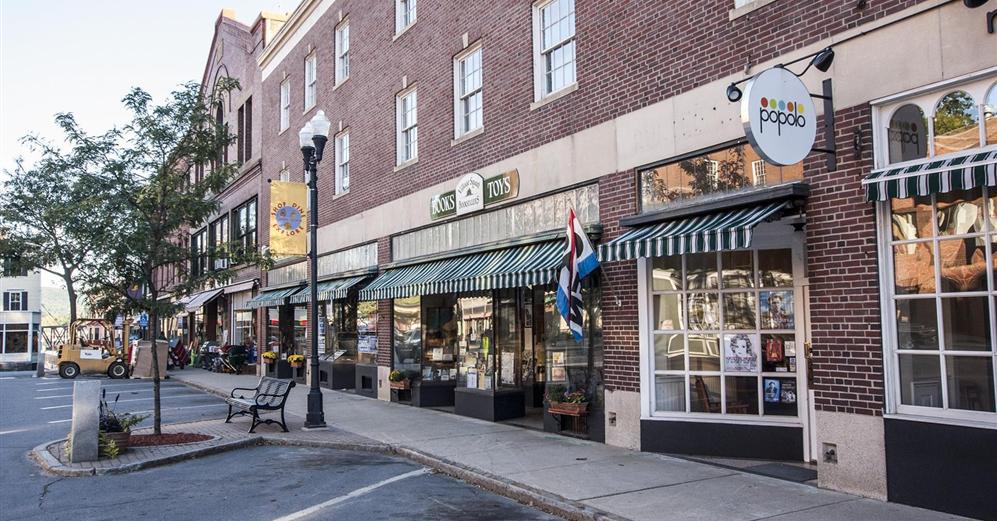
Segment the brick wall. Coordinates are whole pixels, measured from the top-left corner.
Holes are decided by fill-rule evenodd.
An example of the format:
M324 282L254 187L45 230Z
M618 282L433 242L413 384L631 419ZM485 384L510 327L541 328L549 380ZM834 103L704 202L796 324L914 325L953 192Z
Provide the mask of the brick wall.
M389 367L392 365L392 337L393 327L392 300L379 300L378 305L377 336L378 340L378 347L376 359L377 365ZM378 260L379 264L383 265L391 261L391 240L389 236L378 240Z
M638 307L636 261L627 261L603 263L601 268L602 314L604 349L604 382L607 390L640 391ZM604 244L627 230L619 225L619 218L637 213L636 184L636 174L632 170L604 176L599 181L600 207L600 220L604 227L602 240Z
M836 142L839 151L837 172L826 171L823 156L814 155L806 162L806 177L811 186L811 195L807 204L807 247L814 381L816 407L821 410L872 415L882 415L884 401L882 352L875 214L873 204L865 202L861 180L873 167L871 140L871 110L867 104L835 112ZM862 147L859 153L853 145L855 134L860 131Z
M731 22L727 19L733 0L577 2L577 91L535 110L528 109L533 99L531 5L530 1L484 2L468 0L420 3L418 21L395 41L393 3L385 1L338 0L263 83L264 177L277 177L282 166L289 168L293 179L302 179L296 132L316 109L303 113L304 58L312 48L318 57L318 108L325 110L336 131L341 121L351 134L351 193L339 198L324 197L319 211L322 226L552 141L728 75L741 72L745 68L918 3L914 0L877 0L858 10L855 0L778 1ZM462 34L483 42L485 133L453 146L452 56L462 50ZM395 173L395 94L402 89L402 76L418 88L419 162ZM341 13L351 21L351 77L334 90L334 31ZM279 134L279 87L285 73L291 82L291 116L288 130ZM319 182L322 195L334 193L333 156L331 149L321 167Z

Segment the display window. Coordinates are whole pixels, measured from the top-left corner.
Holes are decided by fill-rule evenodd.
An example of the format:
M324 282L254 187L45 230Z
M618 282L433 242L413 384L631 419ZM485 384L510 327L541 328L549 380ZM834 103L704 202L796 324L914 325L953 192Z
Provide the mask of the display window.
M281 353L281 338L279 316L279 307L268 307L266 310L266 337L267 351L271 351L277 353Z
M538 291L538 300L541 304L542 316L542 324L533 324L538 327L542 327L542 334L535 355L539 365L537 372L539 378L545 381L548 392L554 385L568 392L583 391L591 403L599 394L602 384L602 329L599 287L594 277L585 281L582 290L582 323L585 328L585 333L581 342L576 342L570 330L557 309L555 286L550 285Z
M469 388L489 390L494 388L496 347L494 340L494 312L491 292L485 294L464 296L457 299L458 338L460 363L458 385Z
M377 351L377 335L378 303L375 301L360 301L357 306L357 362L365 364L374 364Z
M392 337L393 369L398 370L406 374L410 380L418 379L421 375L422 343L421 300L419 296L395 299L393 300L393 333Z
M983 419L996 422L995 368L997 363L994 334L995 292L994 253L997 240L997 188L982 188L973 190L891 201L889 208L888 256L892 280L885 288L889 294L892 319L889 325L897 407L900 412Z
M698 253L649 259L648 281L653 381L652 410L655 415L672 415L678 413L774 417L799 415L800 364L804 353L798 335L797 299L792 248L777 248Z
M308 318L308 310L306 306L293 306L293 352L301 354L310 353Z
M324 306L325 321L324 330L326 347L324 359L333 361L337 363L357 363L357 300L353 299L338 299L328 302Z
M239 345L252 346L256 346L256 320L254 311L250 310L238 310L234 312L233 343Z
M425 333L421 378L424 382L428 381L456 383L457 377L458 338L459 328L457 314L457 298L452 295L434 295L422 297L422 308Z

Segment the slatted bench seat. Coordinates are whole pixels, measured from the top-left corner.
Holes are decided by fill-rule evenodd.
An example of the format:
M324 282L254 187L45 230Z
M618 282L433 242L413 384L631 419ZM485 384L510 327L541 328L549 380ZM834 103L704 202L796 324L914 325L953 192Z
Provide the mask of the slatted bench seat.
M230 423L232 418L239 415L250 415L252 419L252 425L248 432L253 433L256 427L261 424L277 424L281 426L284 432L288 432L284 416L284 408L291 389L295 386L295 382L291 380L284 380L263 376L255 388L234 388L226 400L229 406L229 412L225 422ZM280 421L260 418L260 412L275 411L280 411Z

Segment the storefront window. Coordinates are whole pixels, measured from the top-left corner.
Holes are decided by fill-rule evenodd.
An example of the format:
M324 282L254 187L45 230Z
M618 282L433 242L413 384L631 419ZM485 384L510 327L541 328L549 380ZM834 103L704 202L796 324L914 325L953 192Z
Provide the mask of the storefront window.
M991 145L997 144L997 82L989 90L984 103L984 116L986 135L986 144Z
M948 94L941 99L936 106L933 120L934 140L934 155L939 156L954 152L975 148L980 145L979 122L979 114L976 102L969 94L963 91L956 91Z
M3 335L3 345L2 354L23 354L29 352L28 347L28 324L6 324L5 330L0 330Z
M777 166L763 161L750 146L738 145L733 147L668 164L642 172L639 177L643 212L656 210L671 202L714 193L734 191L753 186L770 186L803 179L802 163L789 166Z
M410 379L417 379L421 374L422 342L421 313L421 297L415 296L406 298L394 299L393 304L393 369L405 372Z
M495 364L495 347L493 327L493 301L490 293L480 295L457 298L457 307L459 354L460 365L458 385L463 387L488 390L494 388Z
M255 329L255 313L251 310L239 310L234 312L233 343L237 345L256 346Z
M324 310L326 319L325 332L325 341L326 345L325 358L338 363L355 363L357 359L357 302L355 298L339 299L327 303Z
M377 350L377 329L378 303L375 301L360 301L357 306L357 362L365 364L374 364Z
M546 359L546 378L548 390L553 386L562 386L569 391L581 390L586 393L591 401L598 396L601 385L602 349L602 333L601 310L598 305L600 296L598 283L592 279L588 279L582 289L583 306L582 311L582 321L585 331L582 343L576 342L570 330L556 307L556 290L549 286L543 293L543 349Z
M267 314L266 331L267 350L270 351L279 353L281 350L281 339L279 319L279 307L268 307L266 310Z
M422 297L423 313L423 318L425 325L425 346L422 365L422 381L456 382L457 378L458 329L456 313L456 298L451 295L435 295Z
M737 415L798 416L797 348L795 300L792 250L787 248L704 253L651 259L651 280L654 389L654 411Z
M311 352L308 335L310 334L308 326L308 311L306 306L294 306L293 311L293 320L294 344L293 349L295 353L302 354L307 354Z
M943 414L957 410L997 412L994 375L995 357L991 316L994 300L994 270L990 268L997 236L992 217L995 211L992 189L988 188L912 199L896 199L891 202L892 244L894 287L892 301L895 318L895 365L898 372L900 407L919 407L914 412L935 409Z
M894 163L925 158L928 154L927 146L928 140L928 128L927 121L922 110L916 105L908 104L899 108L891 117L887 134L889 150L889 163Z
M518 368L523 357L522 348L522 325L518 317L518 313L520 308L517 297L518 289L504 289L497 292L498 299L496 308L497 318L495 325L495 334L498 352L498 362L499 384L504 387L520 387L520 382Z

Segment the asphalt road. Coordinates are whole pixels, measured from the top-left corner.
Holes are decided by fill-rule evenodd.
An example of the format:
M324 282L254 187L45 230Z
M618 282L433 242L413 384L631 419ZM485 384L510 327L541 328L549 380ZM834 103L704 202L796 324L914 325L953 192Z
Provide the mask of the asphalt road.
M28 451L41 443L66 436L70 426L72 383L56 378L37 379L26 373L0 373L0 520L106 520L136 519L159 520L251 520L331 519L538 520L555 518L400 459L375 454L312 448L267 446L242 449L129 474L80 478L67 478L45 475L27 456ZM221 399L169 381L163 382L163 416L166 423L224 417L225 407ZM118 412L138 412L152 409L150 380L104 380L110 398L119 393Z

